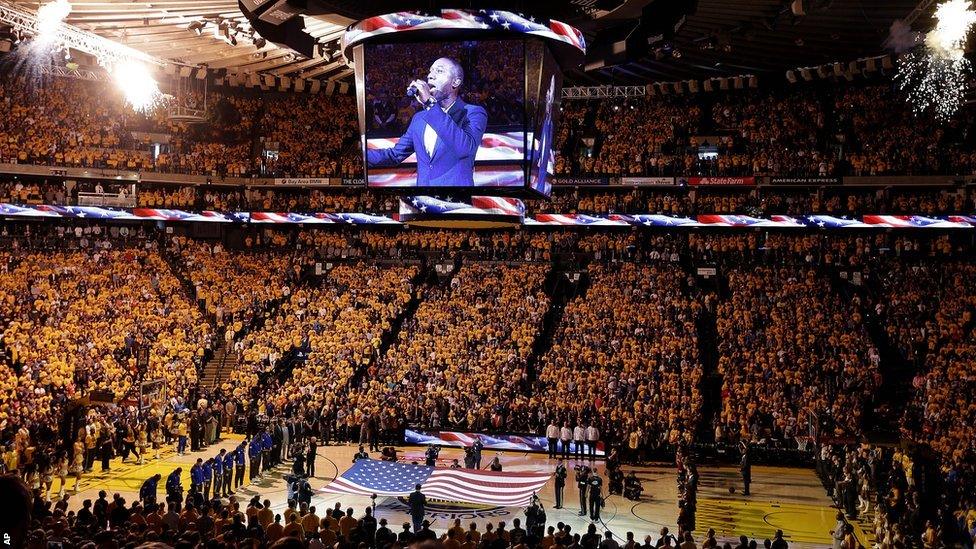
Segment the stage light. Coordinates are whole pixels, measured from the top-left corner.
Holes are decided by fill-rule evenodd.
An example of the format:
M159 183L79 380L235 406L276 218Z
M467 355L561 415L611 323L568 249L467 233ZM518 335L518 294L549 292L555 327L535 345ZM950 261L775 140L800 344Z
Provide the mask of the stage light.
M160 91L158 84L146 66L136 61L129 60L120 62L113 68L112 73L114 80L123 93L126 101L133 109L140 112L147 113L161 105L164 100L164 96Z

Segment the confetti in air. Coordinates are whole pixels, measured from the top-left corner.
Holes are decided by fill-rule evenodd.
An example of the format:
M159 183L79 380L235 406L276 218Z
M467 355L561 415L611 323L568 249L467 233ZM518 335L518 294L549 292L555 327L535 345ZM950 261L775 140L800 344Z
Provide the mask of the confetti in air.
M962 103L966 85L966 78L970 69L970 63L964 56L964 48L969 31L976 22L976 11L972 10L969 0L949 0L938 5L935 15L937 22L935 28L926 34L924 41L900 59L896 77L900 89L906 92L916 114L930 111L940 120L948 119L956 112Z
M38 85L46 80L45 69L57 60L66 49L60 45L64 22L72 8L68 0L55 0L44 4L38 9L35 30L33 36L0 61L4 66L8 66L10 72L24 78L30 86Z

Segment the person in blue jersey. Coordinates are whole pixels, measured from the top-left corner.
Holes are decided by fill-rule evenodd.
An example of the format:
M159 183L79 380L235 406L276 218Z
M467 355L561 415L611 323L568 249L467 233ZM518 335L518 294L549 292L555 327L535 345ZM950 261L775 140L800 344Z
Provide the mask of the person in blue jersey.
M156 503L158 484L161 479L161 474L156 474L145 480L139 491L139 497L145 507L146 506Z
M179 467L172 471L169 475L166 482L167 501L172 503L181 504L183 499L183 488L181 482L182 468Z
M232 493L244 484L246 447L243 441L234 452L234 460L236 468L235 473L235 479Z
M213 482L213 461L212 458L203 462L202 469L203 473L202 494L204 501L208 501L210 498L210 492Z
M218 497L222 494L221 489L223 482L223 473L224 469L223 458L226 451L225 449L221 449L221 451L211 459L213 475L213 496Z

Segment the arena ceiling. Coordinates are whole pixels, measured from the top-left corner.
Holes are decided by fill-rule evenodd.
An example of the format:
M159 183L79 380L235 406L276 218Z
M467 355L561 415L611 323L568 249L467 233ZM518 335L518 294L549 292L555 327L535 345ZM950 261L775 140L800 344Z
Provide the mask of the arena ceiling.
M819 2L804 1L806 15L793 16L789 0L698 0L697 12L690 16L674 37L673 46L680 54L679 59L670 54L656 60L653 50L642 59L620 65L612 69L603 69L580 75L587 82L631 84L652 81L671 81L694 78L698 79L746 74L783 73L786 69L838 62L847 62L861 57L874 56L890 52L884 47L892 24L897 20L911 20L913 30L929 29L933 24L932 17L936 2L928 0L826 0Z
M241 12L237 0L154 0L145 2L126 0L71 0L72 9L65 22L83 29L96 33L159 58L196 66L204 65L213 70L222 69L241 74L267 74L281 76L328 79L340 78L350 73L343 64L325 56L306 58L270 42L256 44L249 36L250 25ZM350 21L339 17L325 18L306 19L306 31L323 43L336 42ZM17 5L35 11L42 2L31 1L27 2L17 1ZM190 27L195 23L203 23L198 31ZM223 35L221 25L228 29L227 36ZM236 45L229 39L233 35Z
M780 74L787 69L885 54L885 41L894 20L910 20L915 30L930 28L935 1L927 0L803 0L805 15L793 15L793 0L698 0L697 9L668 41L664 52L659 45L616 66L571 73L568 81L579 84L631 84L753 74ZM351 73L331 47L356 14L341 11L303 15L306 31L325 46L309 59L287 49L249 37L250 26L235 0L71 0L72 9L67 22L164 59L242 74L255 74L351 81ZM575 0L553 4L552 13L583 29L592 43L614 29L625 29L629 18L620 14L637 13L649 0L624 0L615 11L597 11L600 0ZM364 10L379 10L387 7L383 1L349 3ZM17 2L19 6L36 11L40 2ZM567 11L566 5L588 8ZM405 10L411 2L398 2Z

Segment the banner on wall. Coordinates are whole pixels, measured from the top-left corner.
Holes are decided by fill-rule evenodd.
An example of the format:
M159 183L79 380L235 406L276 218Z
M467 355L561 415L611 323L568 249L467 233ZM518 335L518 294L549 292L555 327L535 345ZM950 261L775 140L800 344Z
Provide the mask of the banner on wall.
M683 217L660 214L538 214L533 217L525 216L524 226L645 227L815 228L950 229L971 229L976 227L976 216L867 215L853 218L827 215L808 215L796 217L781 215L759 216L716 214ZM0 203L0 217L20 219L85 219L109 221L147 221L225 223L232 222L270 224L312 224L403 225L399 221L387 216L362 213L227 212L207 211L194 212L179 210L148 208L129 209L85 206L29 205ZM414 197L401 203L401 216L428 214L447 216L466 214L509 217L517 224L526 207L519 199L477 196L467 203L441 200L431 197Z
M632 225L660 227L698 227L703 225L696 220L691 218L657 214L640 214L636 215L625 216Z
M814 176L795 176L791 177L771 177L769 182L773 185L788 185L811 186L842 185L842 179L839 177Z
M243 220L251 223L272 224L333 224L337 222L329 214L325 213L302 214L298 213L255 212L240 214L248 218Z
M609 177L594 176L592 177L553 177L552 180L554 186L606 186L610 184L610 180Z
M548 452L548 441L544 436L507 434L488 434L469 432L412 430L408 428L405 432L405 443L424 446L432 444L443 446L468 447L472 445L476 439L480 439L486 450L510 450L528 452ZM598 441L595 450L595 455L599 457L605 457L604 441ZM576 449L575 443L570 442L570 453L574 453ZM562 451L561 441L557 441L558 451ZM588 449L582 448L583 453Z
M326 186L330 185L330 178L274 178L274 185L291 186Z
M622 177L619 184L625 186L673 186L675 183L675 178L671 177Z
M115 221L174 221L197 222L230 222L234 220L230 215L213 211L191 212L180 210L145 208L126 209L85 206L65 206L43 205L30 206L2 203L0 207L0 216L19 218L70 218Z
M871 227L871 225L866 224L857 219L852 219L844 217L825 215L810 215L803 218L808 227L812 227L827 228L831 229L836 228L858 228Z
M398 221L386 216L357 213L325 213L321 212L304 214L298 213L256 212L239 212L234 214L239 221L262 224L390 224L401 225Z
M754 186L756 183L756 178L753 176L745 176L743 177L691 177L687 178L687 183L692 186Z

